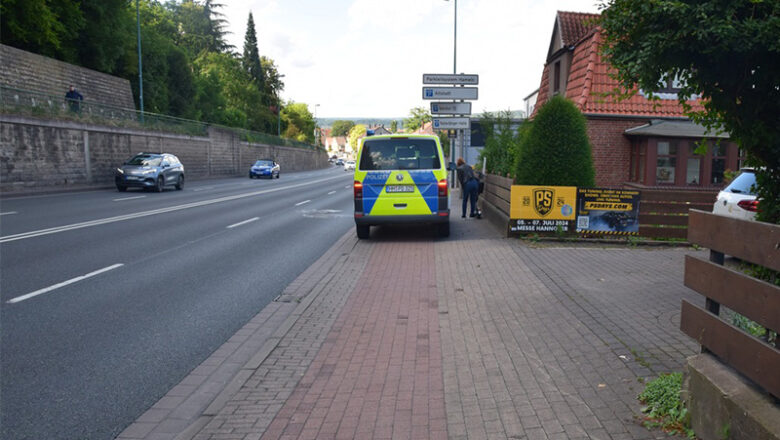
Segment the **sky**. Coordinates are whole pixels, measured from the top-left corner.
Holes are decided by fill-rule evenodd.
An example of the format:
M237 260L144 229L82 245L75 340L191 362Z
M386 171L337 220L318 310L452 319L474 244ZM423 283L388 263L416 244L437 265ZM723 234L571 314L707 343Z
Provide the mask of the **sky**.
M275 60L285 84L283 99L307 104L316 117L335 118L404 118L415 106L429 107L429 102L422 99L422 73L453 73L454 0L223 0L222 11L229 23L229 42L242 51L248 15L251 10L256 27L259 53ZM538 88L553 28L556 11L597 12L601 0L457 0L457 73L479 74L479 99L472 104L472 112L525 109L523 98Z

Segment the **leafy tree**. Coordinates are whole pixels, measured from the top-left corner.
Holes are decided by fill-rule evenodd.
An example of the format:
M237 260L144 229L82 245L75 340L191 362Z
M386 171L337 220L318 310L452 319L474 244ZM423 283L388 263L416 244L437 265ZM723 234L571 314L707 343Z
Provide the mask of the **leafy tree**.
M520 150L522 132L518 124L512 122L512 112L508 110L495 114L487 112L482 115L480 123L485 139L485 146L480 155L480 160L485 157L489 172L503 176L513 172L516 168Z
M591 153L591 148L587 134L585 118L572 102L560 96L555 96L541 107L521 147L515 178L516 183L528 185L548 185L593 187L595 175Z
M609 0L602 4L603 11L600 24L604 30L605 40L603 53L617 71L616 77L625 90L657 91L666 79L677 77L684 83L678 95L681 104L687 108L692 119L716 131L722 128L747 151L750 162L761 168L757 173L758 193L761 200L759 219L780 224L780 149L780 23L780 2L773 0L681 0L675 1ZM696 94L703 98L704 111L692 112L686 101Z
M86 24L81 29L75 43L75 48L79 62L83 66L103 72L114 73L121 73L118 69L121 57L126 50L137 50L135 19L135 11L127 7L128 0L81 0L81 9ZM169 15L161 5L150 2L145 2L145 9L156 10L155 21L150 24L156 28L161 26L158 20L163 21L168 28L164 34L165 44L170 46L169 38L173 31L172 23ZM151 23L142 20L142 27Z
M337 120L333 122L332 127L331 136L335 137L338 136L347 136L350 131L355 125L355 121L343 120Z
M396 120L392 120L391 123L390 127L390 131L395 134L398 130L398 123Z
M245 70L261 92L264 90L264 77L259 54L255 26L252 14L250 11L248 20L243 51L242 65Z
M288 124L283 136L302 142L314 143L314 136L315 122L313 116L309 110L307 105L303 103L299 103L289 102L282 111L282 117Z
M267 105L279 105L280 101L279 97L282 90L284 90L284 82L281 80L282 76L278 71L277 67L272 59L262 56L260 59L262 72L264 73L264 87L262 92L263 98L263 102Z
M218 10L224 7L224 4L216 3L212 0L204 0L203 5L203 11L207 24L207 30L206 34L209 38L208 40L209 44L208 49L214 52L224 52L235 48L224 40L228 32L225 29L228 23L223 14Z
M424 107L416 107L410 110L410 116L404 121L404 125L409 132L415 131L421 127L426 123L432 121L431 115L428 109Z
M54 2L46 0L3 0L0 4L0 38L3 44L10 45L25 50L70 62L76 62L76 53L72 44L85 24L84 15L80 8L80 2L76 0L63 0Z
M357 152L358 143L359 139L366 136L367 131L367 127L363 124L358 124L353 127L350 130L347 137L348 142L352 149L352 151Z

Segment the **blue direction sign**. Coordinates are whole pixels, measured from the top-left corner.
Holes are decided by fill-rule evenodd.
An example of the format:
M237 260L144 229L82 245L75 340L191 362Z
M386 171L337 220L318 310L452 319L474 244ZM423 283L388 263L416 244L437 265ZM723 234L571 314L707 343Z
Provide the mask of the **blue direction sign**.
M422 90L423 99L441 99L474 100L478 99L478 87L423 87Z

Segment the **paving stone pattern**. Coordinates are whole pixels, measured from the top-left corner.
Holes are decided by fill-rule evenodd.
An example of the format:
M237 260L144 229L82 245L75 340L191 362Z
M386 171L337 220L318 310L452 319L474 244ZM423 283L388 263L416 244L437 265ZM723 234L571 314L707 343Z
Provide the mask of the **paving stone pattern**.
M486 222L471 219L453 222L452 236L446 240L376 234L369 241L359 241L350 233L288 288L280 300L299 306L269 339L279 342L243 366L234 390L223 391L206 413L174 439L178 440L375 438L382 439L654 439L669 438L664 432L647 430L637 422L641 405L635 400L645 381L667 371L681 371L684 359L700 348L678 330L681 297L700 304L703 299L682 285L684 255L703 251L669 248L664 249L536 246L503 237ZM133 438L171 438L142 435Z

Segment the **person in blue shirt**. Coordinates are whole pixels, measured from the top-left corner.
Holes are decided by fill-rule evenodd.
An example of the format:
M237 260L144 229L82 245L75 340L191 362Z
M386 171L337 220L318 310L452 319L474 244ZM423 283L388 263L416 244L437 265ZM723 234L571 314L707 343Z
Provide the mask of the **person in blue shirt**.
M83 95L78 92L73 85L71 85L68 92L65 95L66 102L67 102L71 111L75 112L79 112L80 110L81 101L83 101Z

